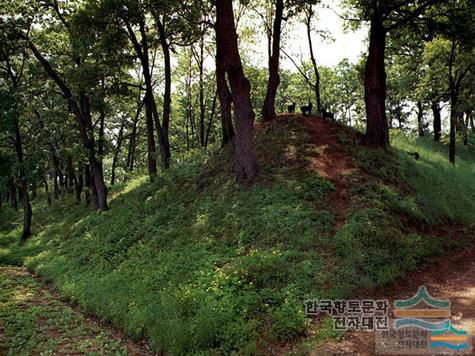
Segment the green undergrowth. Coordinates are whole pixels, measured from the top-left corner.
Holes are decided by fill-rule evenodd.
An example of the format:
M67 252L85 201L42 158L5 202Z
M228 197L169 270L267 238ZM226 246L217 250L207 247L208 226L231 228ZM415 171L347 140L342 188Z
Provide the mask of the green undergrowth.
M17 267L0 267L0 355L25 355L36 354L41 355L64 354L104 354L127 355L127 347L119 341L114 339L110 332L104 331L96 324L86 320L82 315L74 311L67 305L58 300L25 270Z
M339 139L342 149L354 152L354 162L358 169L347 178L351 202L343 225L335 232L335 214L328 200L336 186L309 169L309 159L319 152L299 120L282 120L259 127L255 146L261 168L260 179L251 188L241 188L232 179L232 161L227 150L208 154L194 153L149 184L146 178L139 178L111 189L110 210L104 213L92 212L83 205L76 206L69 197L48 207L39 195L34 204L34 236L23 246L16 245L20 231L19 219L0 233L0 263L23 264L54 283L61 293L75 302L83 309L113 323L134 337L146 337L154 348L173 354L214 353L264 353L267 345L288 342L306 334L313 327L304 312L304 301L309 298L332 297L337 298L348 297L358 288L372 288L386 284L433 256L467 243L465 236L441 236L439 225L448 221L468 227L474 216L474 186L470 187L475 155L468 152L455 168L445 163L445 150L425 141L394 137L395 149L385 152L355 146L355 139ZM417 161L405 154L405 150L420 151L421 160ZM332 336L332 331L321 331L317 340ZM308 335L303 344L316 338Z

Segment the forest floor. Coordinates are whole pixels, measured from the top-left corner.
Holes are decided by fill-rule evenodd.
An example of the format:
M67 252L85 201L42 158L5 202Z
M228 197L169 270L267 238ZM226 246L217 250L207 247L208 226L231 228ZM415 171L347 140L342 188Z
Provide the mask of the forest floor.
M37 277L31 274L24 267L2 266L0 270L0 355L29 354L92 354L139 355L152 355L144 344L135 343L120 332L89 315L85 315L76 308L62 301L58 293L50 286L44 283Z
M448 299L451 303L451 317L461 329L466 330L472 341L472 351L474 346L475 324L475 262L473 256L475 256L475 244L470 247L454 254L436 259L422 271L411 271L403 278L396 281L386 288L382 288L374 293L369 294L362 292L356 297L360 299L388 299L392 307L395 299L406 299L415 295L420 286L425 286L432 297L439 299ZM312 354L316 355L341 353L348 354L370 355L375 354L375 332L355 331L347 333L342 340L329 340L318 347ZM392 314L391 308L389 312L390 318Z

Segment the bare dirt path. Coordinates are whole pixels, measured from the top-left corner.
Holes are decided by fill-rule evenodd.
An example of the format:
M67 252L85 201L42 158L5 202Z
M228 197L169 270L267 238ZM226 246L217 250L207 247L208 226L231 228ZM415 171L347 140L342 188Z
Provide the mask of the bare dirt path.
M311 159L311 166L319 175L328 179L335 185L335 191L329 194L328 200L332 206L332 208L336 215L336 228L339 228L345 220L345 215L350 204L350 195L347 189L347 178L355 169L350 156L342 150L342 145L338 140L340 136L344 134L345 127L341 127L334 123L332 125L323 118L312 116L298 118L303 121L311 137L313 145L317 147L319 154Z
M425 271L415 271L408 274L402 279L388 287L371 293L362 293L356 297L361 299L368 298L388 298L392 304L395 299L405 299L414 295L417 291L419 286L424 285L432 296L439 299L449 299L451 303L451 309L452 319L459 322L472 338L473 345L475 330L475 244L463 251L440 258L430 265L424 266ZM326 354L350 354L371 355L375 354L375 334L371 332L349 332L341 342L330 341L317 348L313 354L317 355Z
M43 283L40 279L29 273L25 268L9 266L0 266L0 355L35 355L44 354L67 355L93 354L104 355L112 354L119 355L152 355L144 343L135 342L107 324L82 313L67 303L61 301L57 292Z

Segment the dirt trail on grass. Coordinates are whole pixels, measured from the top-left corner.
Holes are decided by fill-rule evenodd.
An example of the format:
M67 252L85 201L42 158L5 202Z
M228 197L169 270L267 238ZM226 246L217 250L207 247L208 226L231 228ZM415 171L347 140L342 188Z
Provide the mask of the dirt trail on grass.
M402 279L397 281L389 287L378 290L372 293L361 293L355 298L360 299L388 299L392 306L395 299L406 299L416 294L420 285L426 286L430 295L438 299L449 299L451 303L451 317L461 329L465 329L472 338L472 346L474 346L475 324L475 244L465 250L439 258L429 265L424 266L425 270L411 272ZM375 332L349 332L341 342L330 341L317 348L312 354L316 355L327 354L350 354L371 355L375 354ZM392 316L391 309L388 315Z
M350 156L342 150L342 145L338 141L339 135L343 135L345 129L335 123L331 123L320 117L309 116L300 118L304 123L307 130L311 136L312 142L319 150L319 154L311 159L311 166L319 175L328 179L335 185L335 191L329 194L328 200L332 208L336 215L336 228L338 228L345 222L345 216L349 206L350 200L350 195L347 189L347 178L355 169Z
M38 278L29 273L25 268L9 266L0 266L0 355L15 354L69 354L87 354L146 355L153 355L144 343L135 342L111 326L98 320L91 316L83 314L74 307L60 300L59 294L51 287L45 284Z

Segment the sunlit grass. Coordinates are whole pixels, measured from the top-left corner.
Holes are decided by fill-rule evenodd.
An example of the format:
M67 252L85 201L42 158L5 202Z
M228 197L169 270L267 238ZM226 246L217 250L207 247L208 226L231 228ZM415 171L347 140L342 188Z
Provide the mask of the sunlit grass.
M355 140L342 132L339 139L341 149L351 151L358 169L348 177L349 209L340 229L335 231L335 214L326 196L336 188L331 182L309 170L309 160L317 154L308 134L296 119L267 125L258 131L256 149L262 173L255 185L249 188L238 187L232 176L233 164L228 151L184 155L170 171L160 173L154 183L148 183L148 176L138 177L111 189L111 210L102 213L94 212L83 203L77 205L71 195L47 208L44 196L39 195L35 201L34 234L23 247L16 245L22 226L0 231L0 263L25 264L55 284L64 296L72 299L86 310L114 323L136 338L145 336L154 348L171 354L253 352L264 342L286 342L313 330L317 342L327 337L335 337L327 327L317 332L302 312L306 298L347 297L360 288L372 288L386 284L435 255L464 244L466 239L454 242L435 238L430 231L447 220L470 227L475 217L473 176L475 155L469 151L463 153L454 168L446 160L446 148L426 140L393 137L394 150L384 152L354 145ZM405 151L418 151L422 158L417 162ZM419 234L410 229L421 226L429 233Z

